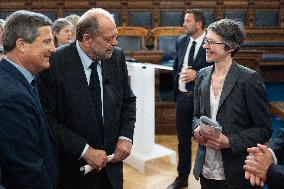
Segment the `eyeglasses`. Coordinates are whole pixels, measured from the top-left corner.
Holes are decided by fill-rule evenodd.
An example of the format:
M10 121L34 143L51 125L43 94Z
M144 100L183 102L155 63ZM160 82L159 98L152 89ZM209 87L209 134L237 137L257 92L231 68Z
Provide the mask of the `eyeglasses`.
M212 40L210 40L206 38L204 38L204 44L208 44L210 46L214 46L218 44L225 44L222 42L216 42Z

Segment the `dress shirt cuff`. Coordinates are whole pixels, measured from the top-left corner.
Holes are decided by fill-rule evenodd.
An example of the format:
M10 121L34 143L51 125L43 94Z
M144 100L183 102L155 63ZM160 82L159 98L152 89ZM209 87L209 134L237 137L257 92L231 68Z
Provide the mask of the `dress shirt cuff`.
M89 146L86 142L86 144L83 150L79 159L80 160L86 153L89 147Z
M118 140L119 139L122 139L127 140L132 143L132 140L124 136L119 136Z
M274 152L271 148L268 148L268 149L271 153L273 157L274 163L274 164L278 164L277 159Z

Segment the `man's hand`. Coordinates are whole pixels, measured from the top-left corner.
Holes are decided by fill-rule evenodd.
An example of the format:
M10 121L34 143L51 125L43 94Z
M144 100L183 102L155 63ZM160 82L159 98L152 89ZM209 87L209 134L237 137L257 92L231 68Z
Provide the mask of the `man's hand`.
M257 177L263 182L266 182L267 176L266 176L269 166L274 163L273 157L271 153L268 149L268 147L264 145L258 144L257 147L249 148L247 150L249 153L245 161L244 170L250 173L247 176L245 175L247 179L250 179L252 185L254 182L253 178L251 178L251 174ZM259 183L255 182L256 185L259 185L257 184Z
M179 79L183 82L187 83L195 80L196 76L196 72L197 74L196 70L188 68L182 68L181 72L178 74L180 75Z
M203 145L204 145L206 141L203 135L202 135L200 126L199 126L194 130L194 134L193 138L198 144Z
M91 166L98 172L104 167L106 166L107 162L107 155L105 151L101 150L97 150L91 147L89 147L87 151L83 157L86 162Z
M259 186L263 187L264 185L264 181L260 179L260 178L253 174L247 171L245 171L245 178L251 182L249 183L253 186Z
M125 159L129 156L131 152L132 144L131 142L125 139L119 139L116 145L115 151L114 153L114 157L111 162L114 163L119 162L117 161L121 161Z
M259 178L259 177L248 171L245 169L247 168L245 164L244 166L245 174L245 178L251 182L249 183L253 186L262 186L260 187L264 186L264 181ZM249 153L249 157L248 155L247 159L251 159L253 156L253 154L259 153L263 154L260 148L256 147L251 147L253 148L248 148L247 150Z

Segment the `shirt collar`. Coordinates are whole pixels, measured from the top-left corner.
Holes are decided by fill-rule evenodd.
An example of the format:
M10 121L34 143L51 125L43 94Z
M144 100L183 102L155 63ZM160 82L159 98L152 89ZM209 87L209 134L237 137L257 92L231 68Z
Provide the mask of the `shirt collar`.
M204 39L206 34L204 31L203 34L196 39L194 40L190 35L190 41L194 41L198 44L202 44L203 43L203 39Z
M5 56L6 61L16 67L27 80L30 85L32 81L35 77L34 75L23 67L17 64L11 60L6 57Z
M79 56L82 62L84 70L85 71L89 68L93 61L90 57L88 57L86 53L82 50L79 44L78 40L76 40L76 47L79 54ZM98 61L99 64L101 64L101 61Z

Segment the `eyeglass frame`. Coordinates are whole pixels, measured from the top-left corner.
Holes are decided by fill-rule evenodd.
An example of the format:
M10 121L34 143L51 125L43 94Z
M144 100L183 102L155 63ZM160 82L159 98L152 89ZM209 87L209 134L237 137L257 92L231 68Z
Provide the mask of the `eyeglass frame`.
M218 44L225 44L222 42L216 42L212 40L210 40L205 37L203 41L203 44L208 44L210 46L214 46Z

